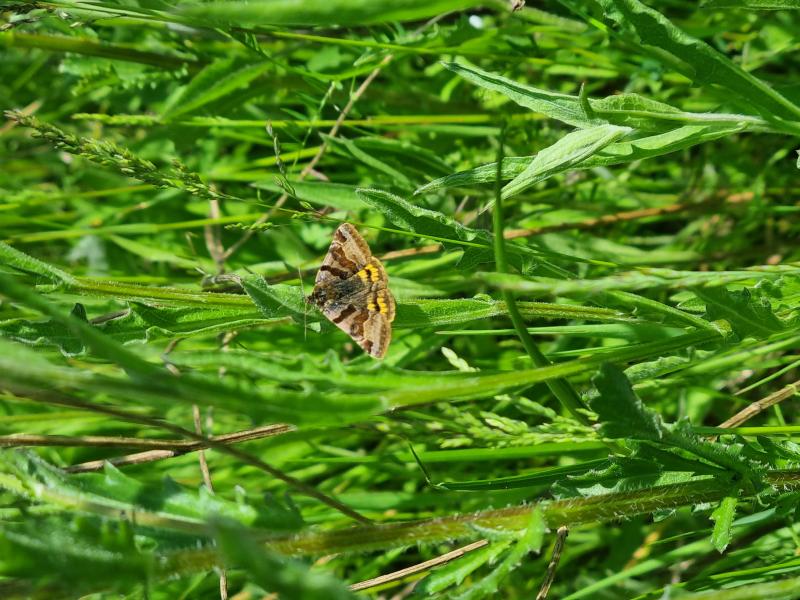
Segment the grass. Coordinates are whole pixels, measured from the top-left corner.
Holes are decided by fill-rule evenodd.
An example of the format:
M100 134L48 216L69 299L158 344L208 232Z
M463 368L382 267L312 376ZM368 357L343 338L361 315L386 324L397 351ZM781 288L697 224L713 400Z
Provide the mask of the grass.
M800 130L797 49L800 15L790 0L647 3L635 0L549 1L511 11L510 2L339 0L117 3L64 0L2 4L0 171L0 587L3 597L178 598L506 597L511 598L800 598L798 367L800 279L796 138ZM335 228L340 222L354 223L386 266L398 308L387 358L374 361L305 301Z

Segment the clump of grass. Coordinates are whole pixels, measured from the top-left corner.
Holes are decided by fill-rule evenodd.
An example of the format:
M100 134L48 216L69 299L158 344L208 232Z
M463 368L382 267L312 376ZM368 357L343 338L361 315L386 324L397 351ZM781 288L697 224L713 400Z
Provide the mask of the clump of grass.
M74 1L3 5L1 89L7 121L0 128L0 567L2 596L227 597L276 593L289 599L413 593L420 597L795 597L800 448L794 442L800 334L794 139L800 128L789 43L800 25L798 11L760 12L749 2L651 8L635 0L563 1L528 7L447 0L398 3L306 0L287 9L278 3L215 2L122 6ZM354 223L386 265L397 306L391 349L383 361L372 360L304 300L337 223Z

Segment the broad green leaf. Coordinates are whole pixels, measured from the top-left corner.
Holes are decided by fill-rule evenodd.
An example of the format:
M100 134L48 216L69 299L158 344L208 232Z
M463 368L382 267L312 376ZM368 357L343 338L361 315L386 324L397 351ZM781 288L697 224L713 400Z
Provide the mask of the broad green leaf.
M466 577L485 564L491 564L511 545L512 540L497 540L482 548L470 552L465 556L446 565L434 571L423 580L416 590L421 596L433 594L440 592L451 586L460 585Z
M587 158L572 168L582 170L648 159L691 147L698 144L728 136L743 129L744 125L738 123L715 125L687 125L665 132L612 143L596 154ZM469 187L476 184L493 183L497 175L496 163L490 163L434 180L417 189L414 194L421 194L451 187ZM518 176L534 161L535 155L526 157L507 157L502 160L501 179L508 180Z
M512 571L518 567L523 559L531 552L538 553L541 548L547 528L541 507L536 507L531 512L529 523L523 534L511 549L503 560L490 574L474 585L470 585L464 593L457 597L461 600L474 600L487 597L495 597L499 589L500 584Z
M468 65L457 63L445 63L444 66L471 82L484 88L503 94L516 103L533 111L547 116L578 128L586 128L606 124L603 119L586 113L577 96L552 92L521 84L508 78L485 71Z
M357 194L368 205L381 212L392 225L404 230L412 231L422 237L440 242L447 248L464 248L464 253L458 265L465 270L474 268L479 264L494 261L492 238L488 231L466 227L454 219L440 212L414 205L403 198L382 190L368 189L358 189ZM533 264L550 275L563 274L563 270L546 260L552 258L567 258L556 253L539 251L519 244L509 244L507 248L510 262L521 271L527 272Z
M16 319L8 321L0 321L0 335L16 341L35 346L48 345L55 345L66 356L76 356L82 354L85 348L80 339L60 321L49 320L45 321L35 321L23 319ZM71 316L87 322L85 309L82 304L76 303L71 312Z
M0 273L0 294L25 305L50 317L52 321L60 324L66 329L70 331L97 355L106 359L120 366L133 376L148 377L162 377L164 374L156 375L156 367L135 354L125 349L77 316L64 314L60 309L28 288L18 283L11 277Z
M43 502L62 510L117 518L135 512L139 524L185 532L202 534L203 519L171 510L159 502L151 509L130 502L138 497L134 481L119 474L118 480L104 482L102 475L88 474L95 486L83 486L78 481L29 452L16 449L8 449L0 452L0 464L3 468L0 474L0 483L3 488L19 497L32 502ZM126 486L132 491L127 498L123 492ZM125 485L118 491L113 488L124 481Z
M504 198L509 198L554 175L570 169L578 165L584 160L596 154L605 147L623 137L633 130L629 128L610 125L600 125L569 133L551 146L539 152L525 169L510 182L503 187L502 193Z
M711 515L711 520L714 521L714 525L711 537L711 542L718 552L723 553L729 544L732 538L732 526L738 501L737 496L728 496L723 499Z
M393 326L397 328L439 327L502 315L507 315L506 303L484 295L474 298L439 300L411 300L399 303L397 307L397 315ZM590 307L534 302L517 302L518 308L525 319L540 318L556 319L567 318L609 321L631 321L630 316L618 311L597 307Z
M234 1L221 2L217 0L200 4L185 4L178 7L177 13L184 17L221 24L243 26L268 25L303 25L308 26L363 25L383 23L394 21L419 20L449 12L481 5L477 0L393 0L389 2L369 0L294 0L290 2L283 0L260 0L256 2Z
M728 321L736 334L742 337L754 337L758 339L766 338L774 334L785 330L786 326L775 315L768 301L763 298L754 298L749 290L729 291L723 287L694 288L694 292L706 305L706 318L711 321L721 319Z
M289 182L298 199L311 204L330 207L338 210L357 211L364 208L364 203L356 193L356 186L338 183L301 181L290 177ZM283 193L284 189L271 180L266 180L253 183L254 187L277 193Z
M0 241L0 263L21 271L41 276L46 278L56 283L65 283L70 284L74 282L74 278L67 273L47 263L37 259L14 248Z
M609 22L624 36L649 49L657 56L669 59L669 66L676 68L698 85L714 84L723 87L744 103L753 107L767 119L778 117L797 120L800 116L800 107L790 101L762 80L748 72L704 42L688 34L676 26L664 15L636 0L596 0L605 12Z
M263 62L239 67L234 59L220 59L206 67L171 101L163 112L162 117L166 120L173 119L190 112L194 111L243 87L267 71L274 68L273 64L269 62Z
M299 287L278 284L270 285L263 278L256 276L248 276L242 279L242 285L244 289L264 316L269 319L290 316L302 322L303 316L309 313L307 305L301 294Z
M393 226L420 234L428 238L457 245L459 241L474 245L491 247L491 238L488 232L466 227L454 219L439 212L415 205L400 197L385 191L373 189L359 189L355 191L364 203L383 213Z
M665 426L658 414L645 407L634 391L622 370L609 363L603 363L593 380L599 394L590 404L592 410L596 412L601 423L600 433L607 437L617 439L636 439L656 441L661 440L665 434Z
M800 0L705 0L703 4L703 8L738 8L756 10L773 10L800 9Z
M140 341L145 342L166 337L174 337L187 338L197 336L209 336L234 330L239 331L261 327L267 327L285 323L286 319L266 319L254 308L250 311L222 307L203 309L192 307L179 308L171 307L157 307L139 303L130 303L129 309L125 314L105 321L97 326L104 332L120 342Z
M763 280L777 280L785 275L796 274L799 270L791 266L775 268L757 268L750 270L709 272L705 271L688 271L651 267L613 274L606 277L594 279L557 280L539 277L535 279L510 274L482 273L478 275L480 279L495 288L538 296L555 296L581 294L596 294L600 292L618 290L635 291L663 287L674 289L694 288L695 293L702 297L707 296L712 303L716 304L721 300L725 300L737 310L753 303L748 295L746 299L739 294L729 297L723 288L709 287L729 283L755 284ZM722 318L723 312L721 308L717 318ZM773 320L772 327L778 327ZM779 331L779 327L770 331ZM700 289L694 286L705 286Z

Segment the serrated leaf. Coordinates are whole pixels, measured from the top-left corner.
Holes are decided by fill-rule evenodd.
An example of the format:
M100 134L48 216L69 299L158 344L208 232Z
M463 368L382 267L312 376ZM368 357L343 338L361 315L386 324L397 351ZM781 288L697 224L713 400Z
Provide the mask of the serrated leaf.
M398 196L382 190L361 188L355 191L363 202L382 213L394 226L442 241L447 245L447 240L479 242L483 245L491 246L491 238L488 232L466 227L454 219L439 212L417 206Z
M265 317L270 318L277 318L291 316L302 323L304 315L308 315L309 311L299 287L277 284L269 284L262 277L254 276L248 276L241 279L242 287Z
M303 524L295 512L273 501L265 511L240 501L235 502L210 494L204 487L197 491L190 491L170 480L154 483L142 483L108 464L102 473L87 473L69 475L28 451L12 449L0 452L0 462L3 472L14 476L18 482L7 480L5 487L22 497L62 509L101 515L118 515L123 518L127 515L138 514L137 522L203 536L202 522L216 515L224 516L249 525L278 530L297 529Z
M460 267L467 269L493 260L492 237L488 231L466 227L454 219L440 212L417 206L398 196L382 190L359 188L356 193L366 204L381 212L387 220L396 227L414 232L424 237L441 242L445 248L464 248L462 259L465 264L458 263ZM562 271L550 265L543 257L544 253L538 252L527 246L516 244L507 244L509 260L515 267L524 272L532 263L536 262L551 274Z
M592 410L596 412L600 421L600 433L606 437L618 439L635 439L656 441L661 440L665 433L665 426L659 415L646 407L634 392L624 372L614 365L604 362L593 380L599 394L590 404Z
M197 336L210 335L235 330L241 330L280 323L285 319L267 319L255 309L249 312L233 308L219 307L205 309L192 307L158 307L132 302L125 314L105 321L97 327L115 339L124 343L136 341L148 341L166 337L176 337L187 338Z
M707 287L692 290L706 305L706 313L705 318L710 321L724 319L731 325L735 333L741 337L754 337L758 339L762 339L785 330L785 326L773 312L769 302L765 299L755 299L748 289L730 291L722 287L711 288Z
M491 564L510 546L511 540L498 540L483 548L470 552L465 556L446 565L434 571L427 577L423 581L416 591L418 595L423 596L438 593L453 585L460 585L466 577L485 564Z
M457 596L458 600L475 600L489 596L494 596L497 592L500 584L510 572L519 567L522 560L527 554L540 551L547 528L541 507L537 505L531 511L530 519L527 527L522 535L504 559L491 573L475 584L470 586L464 593Z
M727 496L721 500L718 506L711 514L711 519L714 523L711 539L712 544L718 552L723 553L729 544L732 538L732 526L738 501L737 496Z
M19 342L34 346L42 346L53 345L59 348L62 354L69 357L76 356L84 353L85 347L82 341L67 327L61 322L50 319L45 321L35 321L24 319L16 319L7 321L0 321L0 335ZM82 304L76 302L70 315L87 323L86 311Z

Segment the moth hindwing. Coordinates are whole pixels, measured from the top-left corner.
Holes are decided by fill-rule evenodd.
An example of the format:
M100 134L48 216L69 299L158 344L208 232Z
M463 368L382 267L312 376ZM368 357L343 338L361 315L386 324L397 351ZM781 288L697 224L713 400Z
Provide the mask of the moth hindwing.
M382 263L373 256L365 240L351 224L343 223L336 229L328 252L316 276L314 289L308 300L316 305L329 320L346 333L366 352L376 358L381 358L386 354L391 338L391 324L395 316L395 301L388 287L388 278Z

